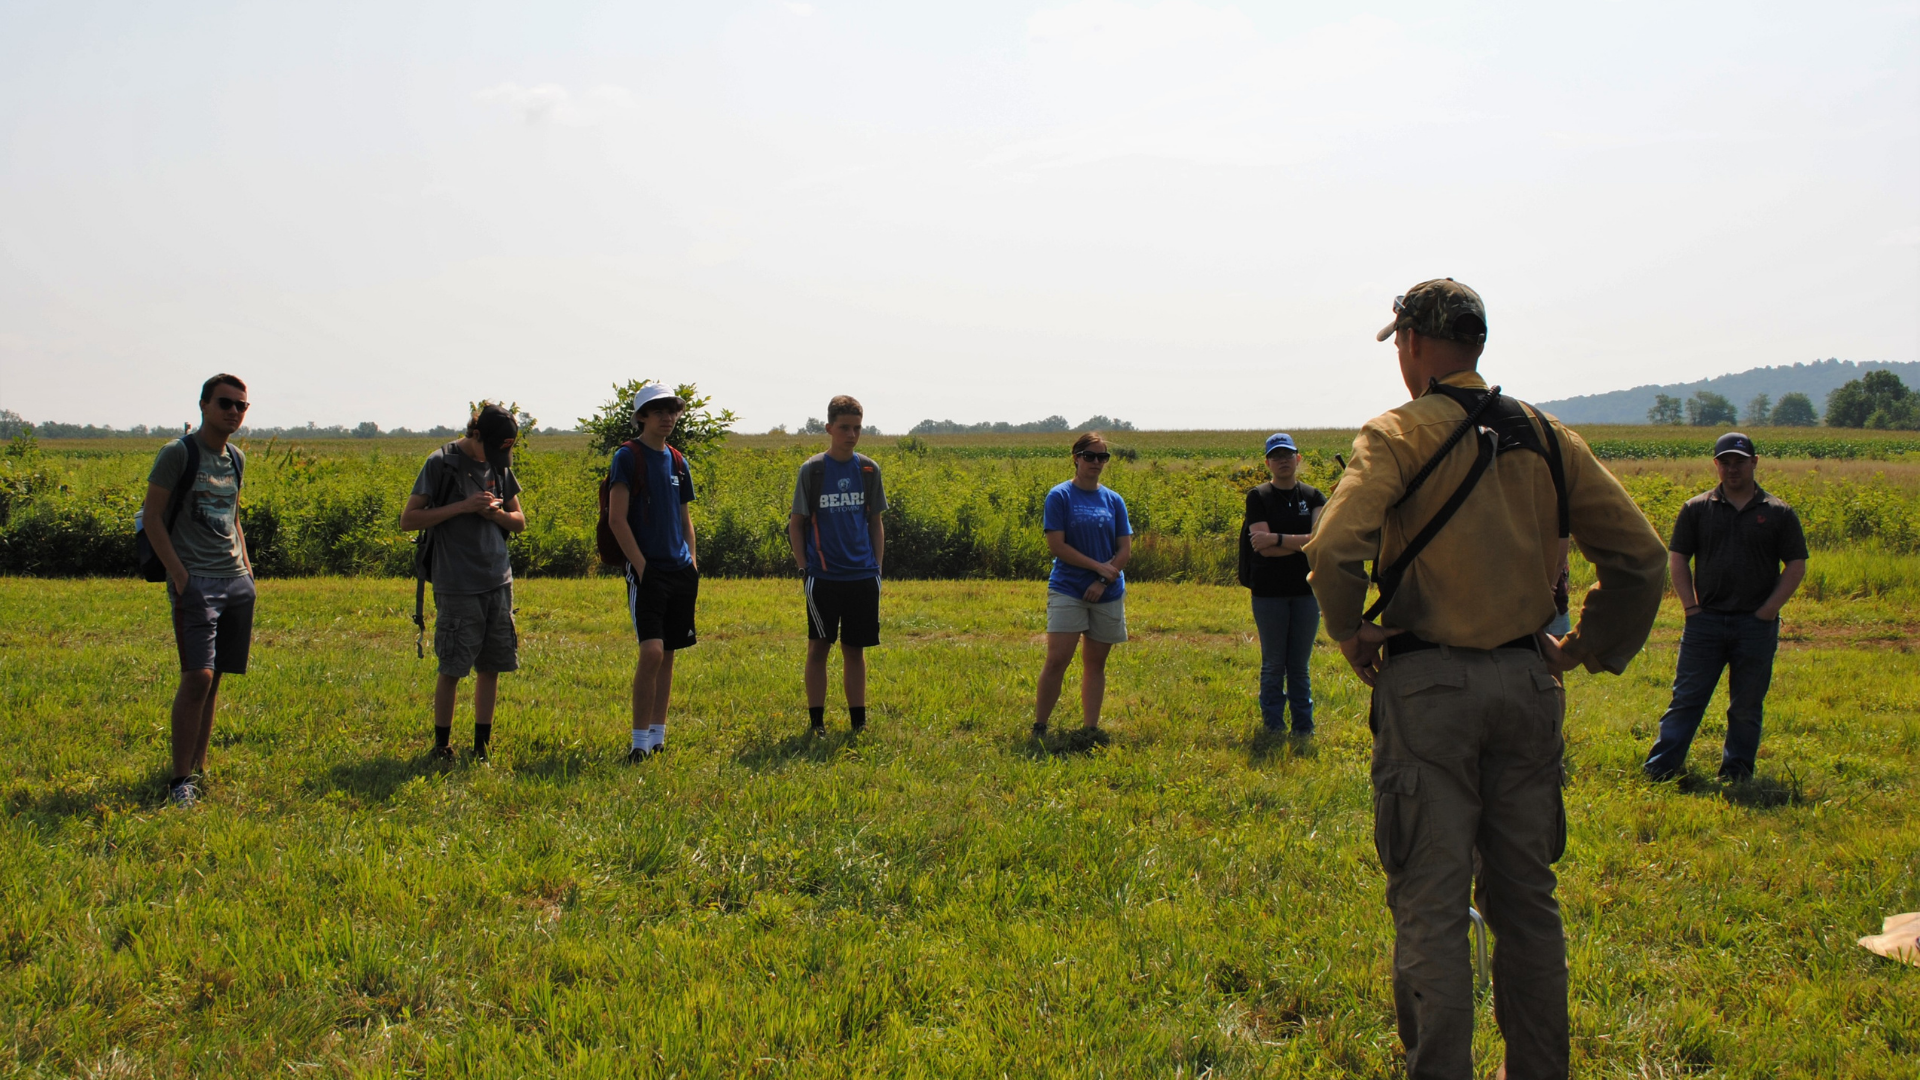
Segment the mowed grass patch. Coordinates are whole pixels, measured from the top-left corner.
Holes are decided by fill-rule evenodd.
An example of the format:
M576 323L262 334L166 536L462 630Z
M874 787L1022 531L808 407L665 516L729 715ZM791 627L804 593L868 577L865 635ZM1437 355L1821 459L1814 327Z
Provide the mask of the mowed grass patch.
M159 807L174 660L160 591L135 582L0 579L0 713L7 834L0 877L1 1070L17 1075L906 1076L1391 1076L1400 1065L1389 991L1391 931L1372 848L1364 696L1324 640L1314 657L1322 735L1307 753L1256 740L1255 649L1243 590L1154 583L1129 588L1131 641L1113 652L1106 747L1083 753L1037 749L1025 737L1043 629L1039 583L888 583L869 732L851 738L835 688L827 739L807 740L798 675L804 629L797 582L708 580L703 587L701 645L682 654L669 754L638 768L622 765L632 648L617 581L538 579L518 586L523 671L504 677L492 765L434 769L425 759L432 663L414 659L410 585L368 578L264 581L252 672L227 682L205 805L187 814ZM1920 1048L1920 974L1854 946L1887 913L1916 909L1920 672L1898 651L1801 645L1781 652L1758 784L1648 786L1636 778L1674 667L1670 610L1654 645L1625 676L1569 679L1570 849L1560 868L1572 950L1576 1070L1583 1076L1914 1076ZM1696 770L1711 775L1723 729L1711 715L1696 749ZM1787 609L1811 625L1844 606L1830 600ZM1481 1064L1498 1060L1489 1008L1482 1002ZM1055 725L1072 725L1077 675Z

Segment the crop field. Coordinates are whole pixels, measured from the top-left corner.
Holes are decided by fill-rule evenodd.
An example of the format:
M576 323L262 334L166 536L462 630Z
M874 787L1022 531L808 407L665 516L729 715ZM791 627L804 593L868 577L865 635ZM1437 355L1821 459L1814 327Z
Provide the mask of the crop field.
M792 581L712 579L702 590L701 644L683 655L668 754L638 767L622 763L632 646L615 581L547 578L518 585L523 671L504 677L491 764L427 762L430 664L413 659L409 585L386 578L263 580L252 672L227 680L205 803L190 813L160 807L173 656L158 588L126 580L0 579L0 738L5 747L0 885L0 1074L12 1076L1392 1076L1399 1063L1389 989L1391 931L1372 848L1364 697L1324 640L1313 658L1321 736L1307 749L1257 739L1256 650L1240 589L1148 582L1130 589L1132 641L1114 650L1105 747L1036 746L1024 737L1041 649L1041 585L986 581L889 583L867 733L805 739L799 680L804 615ZM1910 593L1819 598L1790 605L1757 783L1648 786L1635 776L1671 677L1678 616L1669 603L1650 648L1623 677L1569 676L1570 849L1559 867L1571 945L1575 1069L1579 1076L1896 1077L1920 1075L1920 973L1855 946L1886 914L1920 908L1920 669L1910 652L1920 603ZM1882 555L1848 573L1913 578L1915 557ZM1489 1003L1481 1001L1480 1066L1497 1061ZM1695 748L1711 771L1721 730L1711 715Z
M894 579L1031 579L1043 575L1049 559L1038 525L1045 492L1069 475L1066 438L1058 435L871 437L861 447L882 465L889 495L887 576ZM242 516L256 567L266 576L411 574L412 543L397 527L399 512L423 459L439 442L421 439L323 439L250 445ZM52 576L130 575L130 530L157 443L127 438L8 446L0 457L0 573ZM1124 432L1112 437L1118 458L1105 481L1127 499L1137 539L1132 579L1231 584L1245 490L1264 479L1261 432ZM1909 433L1782 429L1761 434L1761 483L1796 506L1816 548L1920 554L1920 442ZM694 464L699 499L693 509L704 569L716 575L747 577L790 575L785 522L798 465L824 445L819 437L736 436ZM596 572L592 533L604 460L588 454L583 436L537 437L515 457L530 526L511 543L518 576L581 576ZM1589 428L1586 434L1622 476L1640 507L1664 534L1685 499L1707 487L1711 436L1674 428ZM1340 472L1333 456L1351 447L1352 430L1296 431L1305 452L1303 479L1327 489ZM1776 441L1818 456L1772 457Z

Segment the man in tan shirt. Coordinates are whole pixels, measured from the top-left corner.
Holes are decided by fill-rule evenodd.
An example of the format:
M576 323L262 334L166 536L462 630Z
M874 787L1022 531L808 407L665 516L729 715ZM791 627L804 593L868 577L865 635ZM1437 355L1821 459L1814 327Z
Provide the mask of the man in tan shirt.
M1578 664L1618 674L1643 646L1664 587L1665 550L1650 524L1577 434L1511 398L1492 395L1476 369L1488 328L1480 296L1448 278L1418 284L1394 302L1395 319L1378 337L1393 337L1411 401L1366 423L1306 553L1327 629L1361 680L1373 688L1375 837L1396 929L1394 985L1398 1024L1413 1078L1466 1078L1472 1075L1472 978L1468 953L1469 903L1476 900L1498 940L1493 963L1495 1010L1506 1044L1506 1073L1516 1079L1568 1075L1567 969L1553 864L1565 850L1566 824L1561 795L1564 693L1558 674ZM1571 540L1598 572L1573 631L1558 640L1543 632L1555 613ZM1366 609L1371 559L1385 600Z

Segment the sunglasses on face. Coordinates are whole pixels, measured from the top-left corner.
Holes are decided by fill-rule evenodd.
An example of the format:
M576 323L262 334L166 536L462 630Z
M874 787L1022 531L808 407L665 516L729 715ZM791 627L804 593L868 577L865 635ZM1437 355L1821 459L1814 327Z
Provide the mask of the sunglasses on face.
M224 396L214 398L215 405L222 410L233 410L243 414L250 408L249 402Z
M1084 452L1076 456L1088 461L1102 463L1108 462L1111 458L1111 454L1107 452Z

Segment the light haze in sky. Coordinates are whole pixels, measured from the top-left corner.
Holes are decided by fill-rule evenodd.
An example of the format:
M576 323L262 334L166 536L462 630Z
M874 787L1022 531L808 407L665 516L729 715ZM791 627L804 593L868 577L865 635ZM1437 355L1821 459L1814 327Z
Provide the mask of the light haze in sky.
M1148 427L1300 428L1353 424L1404 399L1389 345L1373 342L1393 295L1425 277L1452 276L1483 292L1492 330L1482 369L1514 395L1540 400L1820 358L1920 360L1920 3L1220 4L1181 0L928 4L760 0L690 4L233 3L0 0L0 404L33 419L126 426L187 420L201 378L223 369L249 380L256 424L458 425L473 398L515 399L549 424L569 426L629 377L695 382L752 432L821 415L835 392L861 397L869 422L895 433L924 418L1014 421L1105 413Z

